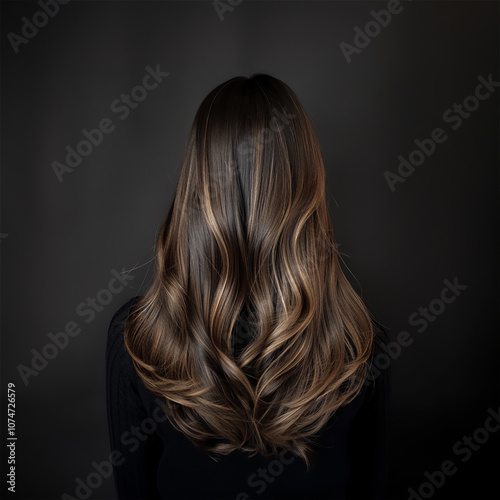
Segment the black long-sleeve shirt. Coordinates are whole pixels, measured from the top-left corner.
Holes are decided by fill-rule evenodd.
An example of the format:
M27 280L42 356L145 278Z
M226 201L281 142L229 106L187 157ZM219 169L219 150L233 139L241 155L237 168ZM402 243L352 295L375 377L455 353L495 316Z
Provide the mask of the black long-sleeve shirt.
M218 455L220 459L216 461L192 443L184 434L174 429L166 417L161 399L145 388L124 345L124 322L138 296L122 306L113 317L109 328L106 352L106 381L108 420L111 449L114 453L114 475L117 494L120 499L221 499L244 500L277 499L384 499L386 480L386 457L389 369L379 370L376 379L365 385L357 397L334 414L320 435L315 461L308 472L302 459L288 452L274 457L251 456L238 450L228 455ZM384 354L377 342L373 355Z

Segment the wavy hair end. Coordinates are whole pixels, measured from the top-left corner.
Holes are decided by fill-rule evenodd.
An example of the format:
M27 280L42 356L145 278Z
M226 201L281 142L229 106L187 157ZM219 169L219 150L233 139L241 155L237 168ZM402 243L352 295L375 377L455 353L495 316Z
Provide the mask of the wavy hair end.
M363 385L373 344L373 326L368 311L342 271L325 196L325 172L319 144L307 114L293 91L279 79L261 73L246 77L235 77L214 88L202 102L193 122L174 198L157 236L154 278L127 318L124 343L146 388L163 397L170 422L196 445L212 454L227 454L237 449L269 457L285 449L303 458L309 467L315 438L338 408L353 400Z

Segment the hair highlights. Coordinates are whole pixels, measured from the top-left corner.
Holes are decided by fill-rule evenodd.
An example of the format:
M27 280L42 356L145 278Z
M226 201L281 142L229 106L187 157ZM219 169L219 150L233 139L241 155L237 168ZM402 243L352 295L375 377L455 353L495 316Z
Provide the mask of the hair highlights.
M124 342L146 387L166 399L169 420L195 444L209 452L224 454L239 449L268 456L287 449L309 462L314 437L338 408L352 400L362 388L373 343L373 327L367 310L341 270L325 196L325 174L319 144L308 117L294 92L283 82L266 74L232 78L210 92L198 109L190 135L175 196L156 240L156 276L127 319Z

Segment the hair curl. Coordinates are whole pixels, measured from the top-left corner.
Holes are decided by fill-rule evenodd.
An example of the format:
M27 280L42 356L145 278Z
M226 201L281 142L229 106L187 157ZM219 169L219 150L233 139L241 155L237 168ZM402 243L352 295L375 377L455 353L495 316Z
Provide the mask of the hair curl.
M131 312L126 322L125 343L145 387L164 398L170 422L200 448L212 453L227 454L237 449L268 456L286 449L303 458L309 467L314 438L338 408L352 400L362 388L373 343L373 327L368 310L343 274L325 196L325 172L319 144L311 123L296 95L285 83L269 75L255 74L250 77L235 77L214 88L199 106L190 134L175 195L156 240L156 271L151 284Z

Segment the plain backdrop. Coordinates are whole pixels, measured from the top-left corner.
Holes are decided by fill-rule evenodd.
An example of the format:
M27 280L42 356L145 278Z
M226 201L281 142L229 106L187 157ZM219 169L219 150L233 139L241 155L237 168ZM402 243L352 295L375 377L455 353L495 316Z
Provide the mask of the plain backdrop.
M219 15L213 1L70 1L49 17L36 2L2 2L2 216L1 220L2 436L2 494L8 498L37 499L76 496L76 488L109 454L105 399L104 351L109 320L121 304L144 289L150 275L155 235L172 199L189 130L197 108L210 89L233 76L264 72L282 79L300 96L319 138L326 168L328 202L349 278L395 342L402 331L413 340L391 360L392 377L390 499L408 498L410 488L436 499L489 499L498 497L499 433L487 416L499 411L498 332L498 260L499 84L481 88L482 101L473 97L482 78L499 82L499 2L403 2L389 20L369 24L388 2L284 1L243 1ZM6 492L6 395L9 381L16 387L16 494ZM98 144L79 149L87 154L76 167L57 178L53 163L66 164L66 155L105 119L109 130ZM391 190L386 173L398 174L399 156L408 160L417 143L429 138L436 128L442 129L441 142L427 147L431 154L412 154L418 166L407 168ZM104 477L91 492L91 499L114 498L113 479ZM167 73L151 91L138 90L149 68ZM69 323L80 331L59 348L46 347ZM453 302L440 300L447 281L460 285ZM441 482L436 472L450 459L456 468ZM121 292L111 278L121 271L129 278ZM139 101L119 102L132 92ZM193 480L197 471L186 471L186 481Z

